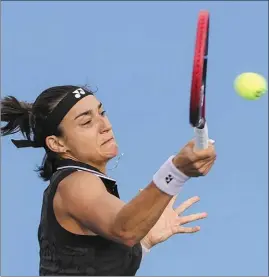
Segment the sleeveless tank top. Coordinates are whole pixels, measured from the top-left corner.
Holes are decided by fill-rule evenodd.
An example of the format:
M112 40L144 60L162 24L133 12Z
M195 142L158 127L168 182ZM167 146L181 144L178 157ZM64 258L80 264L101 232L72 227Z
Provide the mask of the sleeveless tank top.
M142 249L140 243L132 247L129 247L109 240L100 236L79 235L71 233L62 227L58 222L55 216L53 208L53 199L57 190L58 184L66 177L76 171L87 171L99 177L105 185L108 192L119 198L116 181L103 174L95 168L86 164L67 159L56 162L55 172L52 177L49 185L44 192L40 223L38 230L38 239L40 247L40 255L39 276L92 276L134 276L140 265L142 256Z

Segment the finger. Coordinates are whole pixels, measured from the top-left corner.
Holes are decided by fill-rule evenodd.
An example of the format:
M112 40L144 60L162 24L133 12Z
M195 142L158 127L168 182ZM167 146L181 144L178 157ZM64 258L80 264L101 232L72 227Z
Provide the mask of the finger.
M203 213L192 214L187 216L183 216L177 219L178 223L178 224L182 225L193 222L194 221L203 219L207 217L208 216L207 213L203 212Z
M190 207L195 203L199 201L200 199L201 198L197 196L193 196L195 197L192 197L185 201L175 209L175 211L178 215L182 213Z
M209 171L209 170L213 165L216 159L216 157L212 157L201 161L199 161L193 164L193 168L189 170L189 174L193 177L197 177L207 175L204 173Z
M215 161L214 160L217 158L215 157L211 157L209 158L203 159L201 162L201 160L194 163L194 168L198 169L198 170L204 167L205 167L211 163Z
M195 138L194 138L189 141L188 142L185 146L186 148L188 146L192 148L195 146Z
M195 155L197 160L204 160L208 158L214 157L215 155L215 149L214 145L210 144L209 144L208 148L193 152Z
M214 164L214 162L212 163L208 165L207 165L206 169L205 169L203 174L204 176L208 174L208 173L211 169Z
M200 176L205 176L210 170L214 164L216 159L216 157L215 157L211 159L208 159L206 163L202 165L201 164L199 169L198 167L198 171L200 174Z
M200 226L190 227L184 227L178 226L178 228L177 228L175 233L194 233L200 231Z
M184 148L189 147L190 149L194 149L196 140L194 138L188 142L184 147ZM206 149L200 150L196 152L198 152L202 153L201 151L207 150L209 147L214 148L215 140L211 139L209 139L208 142L208 148Z

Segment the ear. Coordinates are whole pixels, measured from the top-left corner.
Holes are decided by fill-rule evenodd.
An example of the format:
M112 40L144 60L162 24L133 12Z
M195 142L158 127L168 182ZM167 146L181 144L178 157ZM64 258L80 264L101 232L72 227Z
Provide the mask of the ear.
M47 147L52 151L56 153L65 153L67 149L67 148L64 143L63 139L60 138L53 135L51 136L49 136L45 139Z

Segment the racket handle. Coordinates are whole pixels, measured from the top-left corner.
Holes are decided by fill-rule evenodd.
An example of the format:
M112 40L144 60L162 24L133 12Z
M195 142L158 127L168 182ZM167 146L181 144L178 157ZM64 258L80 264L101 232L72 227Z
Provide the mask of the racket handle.
M208 134L208 129L207 124L206 122L203 129L196 128L196 127L194 128L195 138L195 149L200 150L208 148L208 143L209 139Z

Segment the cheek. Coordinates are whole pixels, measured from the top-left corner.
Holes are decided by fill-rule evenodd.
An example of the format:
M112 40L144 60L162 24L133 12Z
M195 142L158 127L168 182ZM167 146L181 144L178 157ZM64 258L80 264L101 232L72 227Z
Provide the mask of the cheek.
M81 129L76 129L71 132L70 133L68 137L68 143L72 149L76 149L76 152L93 152L95 148L96 150L97 144L97 138L95 134L94 130L85 128L79 128Z

